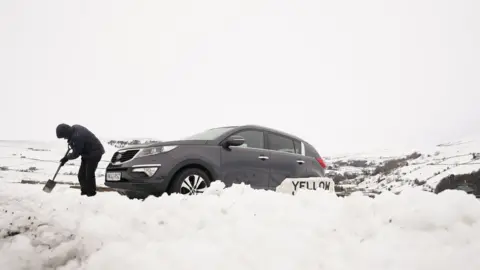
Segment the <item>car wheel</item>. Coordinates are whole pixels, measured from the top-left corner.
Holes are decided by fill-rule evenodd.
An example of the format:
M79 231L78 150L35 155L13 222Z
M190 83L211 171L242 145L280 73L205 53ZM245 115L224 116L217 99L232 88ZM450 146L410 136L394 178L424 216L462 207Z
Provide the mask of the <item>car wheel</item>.
M196 194L203 193L206 188L210 186L211 181L207 174L203 170L196 168L189 168L183 170L177 174L174 178L170 188L170 193L178 193L186 195L192 195Z

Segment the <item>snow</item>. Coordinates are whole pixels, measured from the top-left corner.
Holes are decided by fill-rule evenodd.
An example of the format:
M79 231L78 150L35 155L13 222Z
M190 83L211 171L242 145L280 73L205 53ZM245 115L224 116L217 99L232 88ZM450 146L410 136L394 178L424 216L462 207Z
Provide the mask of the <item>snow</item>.
M313 269L398 269L475 270L480 269L480 204L474 197L458 191L448 191L438 195L418 190L410 190L398 195L383 193L374 199L358 194L343 198L331 193L299 191L296 196L270 191L253 190L242 184L227 189L219 182L215 182L205 195L189 196L176 195L148 198L144 201L131 200L112 192L100 193L95 197L82 197L72 189L61 187L49 194L40 191L40 186L0 182L0 269L172 269L300 269L304 270Z

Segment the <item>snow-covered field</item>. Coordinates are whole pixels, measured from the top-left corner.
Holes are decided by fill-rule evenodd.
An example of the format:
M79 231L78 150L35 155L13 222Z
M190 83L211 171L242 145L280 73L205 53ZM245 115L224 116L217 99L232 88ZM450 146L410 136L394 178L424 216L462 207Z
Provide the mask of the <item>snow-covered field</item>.
M241 184L225 190L220 182L215 182L205 194L194 196L177 195L148 198L144 201L129 199L114 192L102 192L94 197L81 197L78 190L72 189L67 185L58 185L52 193L48 194L41 191L42 186L18 184L23 179L45 181L52 176L65 149L65 142L22 142L0 141L0 186L0 269L206 269L277 269L380 270L395 269L480 270L480 201L473 196L459 191L447 191L437 195L418 188L410 188L409 181L418 178L430 181L436 177L435 172L448 167L450 171L460 168L466 173L479 168L467 156L478 149L475 143L458 143L421 152L422 156L397 170L404 172L378 176L368 176L360 185L386 190L376 181L368 180L383 176L387 182L400 174L402 181L393 181L404 189L398 196L386 191L373 199L358 192L343 198L330 193L300 191L296 196L270 191L253 190ZM388 159L402 157L408 153L395 155L384 153L382 157L364 154L330 158L329 162L365 159L379 163ZM79 164L79 159L61 170L58 181L77 183L76 175L63 175L67 172L76 173ZM97 171L97 185L103 185L103 169L116 148L106 145L107 153ZM338 171L363 170L356 167L343 166Z
M408 269L425 270L480 269L480 203L473 197L458 191L448 191L438 195L418 190L410 190L398 195L384 193L374 199L364 196L337 197L333 194L301 192L296 196L268 191L255 191L241 185L223 190L221 183L212 186L206 194L188 197L178 195L148 198L144 201L130 200L112 193L104 193L92 198L81 197L71 189L61 187L50 194L42 193L36 186L13 184L2 182L0 186L0 269L16 270L21 269L201 269L209 270L242 269L296 269L367 270Z
M64 140L52 141L0 141L0 181L15 182L21 182L22 180L37 181L46 181L52 178L59 164L59 160L64 156L67 150L67 144ZM69 162L62 167L56 179L58 182L78 183L77 174L81 160L79 158ZM98 186L104 186L103 181L104 171L113 153L118 149L104 142L104 147L106 148L106 152L101 161L96 172Z

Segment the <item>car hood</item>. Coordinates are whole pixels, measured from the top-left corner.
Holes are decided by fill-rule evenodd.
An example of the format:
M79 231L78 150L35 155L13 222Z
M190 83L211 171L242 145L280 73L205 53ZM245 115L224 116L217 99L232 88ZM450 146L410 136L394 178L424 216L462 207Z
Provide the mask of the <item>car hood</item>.
M134 145L122 148L122 150L135 149L153 147L165 146L172 145L203 145L208 143L208 141L206 140L177 140L175 141L167 141L152 143L150 144Z

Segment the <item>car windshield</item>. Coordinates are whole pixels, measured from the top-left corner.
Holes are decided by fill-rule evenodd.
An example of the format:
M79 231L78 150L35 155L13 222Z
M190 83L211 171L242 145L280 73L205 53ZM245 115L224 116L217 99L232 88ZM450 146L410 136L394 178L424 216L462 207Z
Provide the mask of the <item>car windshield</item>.
M213 140L219 137L226 132L227 132L235 128L235 127L231 126L233 127L223 127L215 128L203 131L203 132L192 135L183 139L184 140Z

